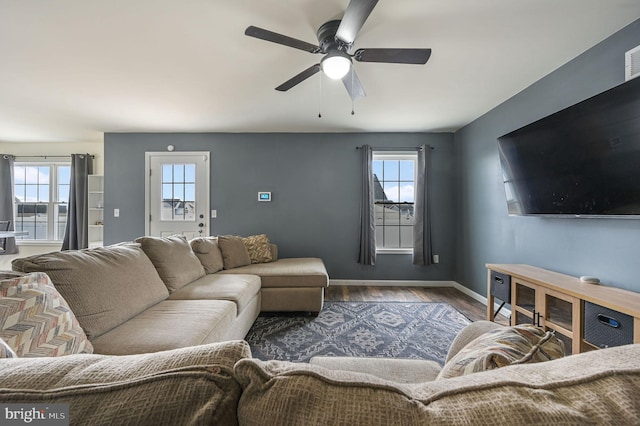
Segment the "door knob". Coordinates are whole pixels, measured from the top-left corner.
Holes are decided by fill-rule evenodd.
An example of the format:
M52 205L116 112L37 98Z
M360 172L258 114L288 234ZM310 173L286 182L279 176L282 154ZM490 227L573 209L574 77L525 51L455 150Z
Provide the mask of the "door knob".
M201 228L204 227L204 223L200 223L197 225Z

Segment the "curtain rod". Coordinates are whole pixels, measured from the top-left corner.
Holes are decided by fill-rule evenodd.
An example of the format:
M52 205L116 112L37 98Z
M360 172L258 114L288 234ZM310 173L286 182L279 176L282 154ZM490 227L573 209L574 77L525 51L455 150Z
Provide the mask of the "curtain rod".
M379 150L377 151L387 150L391 151L396 150L422 150L422 146L417 146L419 147L371 147L372 150ZM427 146L430 150L434 150L435 148L431 146L427 145ZM358 150L363 148L360 146L356 146L357 151Z
M18 159L27 158L42 158L46 159L51 158L64 158L68 159L71 158L71 155L26 155L22 156L15 156L14 158ZM90 155L91 158L94 159L96 155Z

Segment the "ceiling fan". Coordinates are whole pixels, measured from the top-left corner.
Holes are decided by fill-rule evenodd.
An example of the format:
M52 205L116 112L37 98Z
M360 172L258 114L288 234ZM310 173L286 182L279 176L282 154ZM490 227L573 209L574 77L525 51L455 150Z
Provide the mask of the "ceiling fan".
M333 79L341 79L353 102L365 96L364 89L353 68L353 60L360 62L373 62L407 64L426 64L431 54L431 48L361 48L350 53L357 35L379 0L351 0L342 19L329 21L320 26L317 32L319 46L254 26L249 26L245 31L245 35L280 44L312 53L324 55L320 62L311 66L277 87L277 91L286 91L322 70L327 76Z

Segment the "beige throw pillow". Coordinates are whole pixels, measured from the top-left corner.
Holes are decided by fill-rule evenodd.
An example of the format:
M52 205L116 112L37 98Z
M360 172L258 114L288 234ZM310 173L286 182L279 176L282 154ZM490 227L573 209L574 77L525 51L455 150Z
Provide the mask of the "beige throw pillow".
M37 272L19 277L0 280L0 338L11 348L2 350L5 359L12 355L20 357L49 357L83 353L93 353L93 348L87 337L67 303L54 287L46 273Z
M143 250L153 264L162 280L165 284L170 293L179 289L205 275L205 271L199 260L193 252L185 237L177 235L168 237L156 237L146 236L137 238L135 241L141 244Z
M218 245L221 251L224 265L224 269L231 269L251 264L251 259L242 238L243 237L227 235L218 237Z
M194 253L204 268L206 274L212 274L222 270L224 265L221 251L218 245L218 239L215 237L200 237L192 240L189 242Z
M261 234L242 238L249 255L252 264L271 262L272 260L272 255L270 242L268 236L265 234Z
M529 324L510 327L503 327L484 334L473 340L464 347L452 358L447 362L439 374L437 380L455 377L516 364L543 362L563 357L565 353L562 341L555 337L554 333Z

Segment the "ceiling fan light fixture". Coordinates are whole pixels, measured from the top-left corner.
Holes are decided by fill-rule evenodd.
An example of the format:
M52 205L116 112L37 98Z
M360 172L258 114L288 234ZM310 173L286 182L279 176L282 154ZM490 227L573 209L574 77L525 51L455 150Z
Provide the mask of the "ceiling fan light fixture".
M337 51L326 55L321 62L321 66L324 73L331 79L341 79L350 71L352 64L352 60L347 54Z

